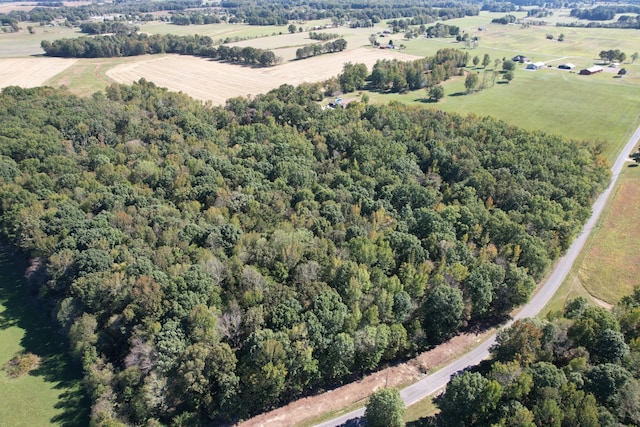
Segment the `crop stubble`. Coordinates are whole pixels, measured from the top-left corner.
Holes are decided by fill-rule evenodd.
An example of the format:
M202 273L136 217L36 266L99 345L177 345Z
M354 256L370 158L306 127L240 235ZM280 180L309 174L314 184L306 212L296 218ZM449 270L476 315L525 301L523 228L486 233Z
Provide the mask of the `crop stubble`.
M34 87L41 85L50 78L62 72L73 64L77 60L73 59L51 58L9 58L5 59L0 59L0 89L9 86Z
M348 51L320 56L298 61L290 61L274 67L256 68L188 56L170 55L156 57L133 63L119 65L108 71L107 76L119 83L130 83L143 78L174 91L181 91L199 100L209 100L216 104L223 104L227 98L264 93L285 83L295 85L305 82L318 82L338 75L346 62L365 63L370 69L378 59L387 59L410 60L420 58L392 50L383 50L367 48L357 48Z

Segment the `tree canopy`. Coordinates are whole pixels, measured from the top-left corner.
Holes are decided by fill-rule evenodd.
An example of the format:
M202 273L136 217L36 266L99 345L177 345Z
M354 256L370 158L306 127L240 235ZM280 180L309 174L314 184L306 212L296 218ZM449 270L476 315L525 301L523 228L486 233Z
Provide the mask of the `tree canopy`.
M60 89L8 87L0 93L0 231L5 240L26 254L46 259L46 273L36 291L68 340L72 353L83 366L95 425L180 420L194 424L243 418L306 393L376 368L379 364L422 351L468 324L505 313L524 301L550 265L568 246L589 214L590 201L606 184L610 172L594 146L542 133L522 130L491 118L467 117L409 106L351 103L346 109L324 110L313 100L322 98L323 84L286 85L254 98L234 98L215 108L142 80L132 85L115 85L84 99ZM609 333L606 342L619 345L619 352L598 354L603 361L614 362L626 353L616 333ZM587 322L574 335L596 347ZM636 390L622 382L612 385L628 394ZM493 382L486 392L497 396ZM621 333L634 330L629 321Z
M626 297L610 312L600 307L591 306L582 298L571 301L566 305L563 318L552 320L525 319L500 332L496 343L491 350L493 359L475 372L466 372L452 379L443 395L437 402L442 412L430 420L427 425L467 426L476 425L508 426L513 425L595 426L636 425L640 419L640 372L638 363L640 356L636 333L626 326L631 318L637 318L640 288L631 296Z

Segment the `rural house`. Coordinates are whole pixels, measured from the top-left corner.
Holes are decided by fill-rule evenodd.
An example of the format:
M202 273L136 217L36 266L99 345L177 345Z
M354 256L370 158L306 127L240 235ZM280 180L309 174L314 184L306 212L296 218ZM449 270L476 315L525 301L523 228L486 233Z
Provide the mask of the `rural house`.
M545 67L545 63L543 62L534 62L536 63L531 63L527 64L526 69L531 70L537 70Z
M598 73L603 71L603 68L599 66L593 66L588 68L580 70L579 74L582 75L590 75Z

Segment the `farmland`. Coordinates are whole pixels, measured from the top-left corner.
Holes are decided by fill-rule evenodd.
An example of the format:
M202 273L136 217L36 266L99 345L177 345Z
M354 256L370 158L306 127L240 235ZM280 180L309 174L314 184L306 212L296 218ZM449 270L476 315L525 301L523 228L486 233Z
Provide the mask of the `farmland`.
M73 65L77 61L73 59L49 58L12 58L1 60L2 67L0 69L0 88L10 86L35 87L43 84L54 76L62 72Z
M314 82L324 80L334 76L341 72L344 63L349 61L367 64L370 68L379 58L397 58L401 60L408 60L416 57L389 50L382 51L366 48L360 48L339 53L297 61L291 61L276 67L264 68L253 68L212 61L205 59L186 56L171 55L147 58L143 61L137 61L119 65L106 72L107 76L120 83L130 83L143 78L176 91L181 91L201 100L209 100L216 104L223 104L226 99L237 96L256 95L277 87L284 83L295 85L305 82Z

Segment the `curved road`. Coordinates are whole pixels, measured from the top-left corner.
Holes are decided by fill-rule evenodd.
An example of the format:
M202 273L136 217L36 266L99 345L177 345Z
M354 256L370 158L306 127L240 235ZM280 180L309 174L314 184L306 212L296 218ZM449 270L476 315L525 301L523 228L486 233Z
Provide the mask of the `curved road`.
M516 320L535 316L549 301L564 280L577 257L583 248L588 236L596 223L630 154L640 139L640 125L624 147L612 167L612 176L610 184L604 192L597 198L592 207L592 214L579 235L572 244L565 255L558 261L552 273L531 299L505 327L507 327ZM450 364L417 382L401 390L400 394L407 407L411 405L442 388L446 386L452 374L479 363L489 357L489 348L494 344L497 335L493 334L483 343ZM339 426L353 419L363 417L365 409L361 408L318 425L315 427L332 427Z

